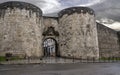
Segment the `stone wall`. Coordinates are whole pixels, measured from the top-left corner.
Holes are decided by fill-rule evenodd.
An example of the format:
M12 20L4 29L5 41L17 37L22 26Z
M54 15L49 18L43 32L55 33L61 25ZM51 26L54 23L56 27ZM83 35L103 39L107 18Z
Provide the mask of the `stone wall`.
M56 43L57 48L56 49L57 53L56 51L57 54L55 55L59 56L59 38L58 25L58 17L49 17L43 16L43 27L44 25L43 30L44 30L43 33L43 43L44 41L45 40L49 38L53 39L57 42ZM45 33L45 34L44 35L44 33ZM43 50L44 50L44 49L43 48Z
M50 27L53 27L55 31L58 31L58 17L49 17L43 16L43 33L49 30ZM58 43L58 35L57 38L54 34L54 33L51 35L46 35L44 36L43 34L43 41L48 38L52 38L56 40ZM46 33L49 34L51 32Z
M7 2L0 4L0 55L5 55L5 53L12 53L14 55L22 56L22 57L26 56L31 57L39 57L43 55L42 50L42 44L41 46L42 38L42 26L41 24L42 12L39 8L31 4L27 3L14 1L9 1L11 2Z
M118 34L119 44L119 51L120 49L120 31L118 31L117 34Z
M11 53L16 56L29 57L39 57L43 56L44 49L43 48L43 43L45 39L49 38L53 38L57 43L57 55L64 57L73 58L79 58L86 59L87 57L91 58L89 57L99 58L99 56L104 57L119 56L120 54L120 32L117 33L117 32L113 30L98 23L97 24L97 28L96 26L95 15L93 10L89 8L85 7L76 7L68 8L63 10L58 13L59 17L48 17L42 16L42 11L37 7L31 4L23 2L13 1L9 1L11 2L7 2L0 4L0 56L4 56L7 53Z
M59 42L60 54L62 57L79 58L84 58L82 59L89 57L93 57L98 58L99 56L98 42L96 25L94 11L92 9L85 7L73 7L71 8L65 9L60 12L59 15L59 27L58 25L59 30L59 34L60 34L59 38Z
M55 30L58 30L58 17L49 17L43 16L43 21L44 31L46 31L48 27L52 27L51 26L55 28Z
M101 24L97 23L98 38L99 46L100 57L116 57L120 56L119 42L117 32Z

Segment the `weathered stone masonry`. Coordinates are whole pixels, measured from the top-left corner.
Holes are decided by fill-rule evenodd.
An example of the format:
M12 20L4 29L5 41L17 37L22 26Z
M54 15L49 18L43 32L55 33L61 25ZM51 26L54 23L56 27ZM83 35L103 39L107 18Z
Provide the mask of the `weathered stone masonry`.
M84 59L93 57L95 58L116 56L116 57L120 56L120 33L113 30L98 23L96 23L95 18L95 14L93 10L89 8L85 7L76 7L68 8L63 10L58 13L58 17L50 17L42 16L42 11L37 7L31 4L23 2L13 1L9 1L11 2L7 2L0 4L0 56L4 56L7 53L11 53L16 56L27 57L43 57L44 55L44 51L43 44L44 40L50 38L54 39L57 43L57 51L56 55L58 56L70 58L82 58Z
M120 48L120 31L116 32L118 33L119 45L119 50Z
M57 34L55 34L53 33L52 35L44 35L45 32L47 32L47 34L51 33L46 31L48 31L50 27L53 27L54 29L54 31L58 31L58 18L56 17L47 17L43 16L43 30L44 28L43 33L43 40L47 38L54 38L58 43L58 38ZM58 35L59 35L59 34L58 33Z
M98 23L97 24L98 38L99 47L100 57L119 57L120 55L119 41L119 40L117 32L109 28Z
M43 33L43 43L44 41L45 40L51 38L55 40L57 43L56 42L57 47L56 51L57 49L56 56L60 56L59 47L59 38L58 25L58 17L47 17L43 16L43 30L44 28ZM44 50L44 49L43 48L43 50Z
M92 9L84 7L72 7L74 8L69 8L61 11L59 14L59 29L60 37L59 35L60 52L61 56L67 57L82 58L91 57L95 57L95 58L99 57L99 51L98 47L97 32L95 18L94 11Z
M43 55L41 51L42 47L41 43L42 41L42 33L41 29L42 31L41 23L42 15L42 11L37 7L31 4L26 3L22 2L8 2L0 4L0 55L4 55L5 53L9 52L15 55L28 56L39 57Z

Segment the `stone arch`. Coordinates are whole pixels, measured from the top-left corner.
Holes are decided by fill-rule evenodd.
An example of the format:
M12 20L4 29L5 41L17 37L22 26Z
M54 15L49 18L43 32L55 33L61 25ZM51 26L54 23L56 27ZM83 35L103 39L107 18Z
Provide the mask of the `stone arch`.
M43 48L44 56L51 57L56 57L58 54L58 43L56 39L52 37L48 37L44 39L43 42Z

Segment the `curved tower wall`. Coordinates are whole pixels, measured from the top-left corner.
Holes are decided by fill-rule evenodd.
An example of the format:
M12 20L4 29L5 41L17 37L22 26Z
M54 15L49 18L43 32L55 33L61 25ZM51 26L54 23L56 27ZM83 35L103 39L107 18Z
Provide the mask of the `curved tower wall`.
M85 7L71 7L73 8L69 8L62 10L59 14L59 24L58 29L59 27L59 32L60 36L59 37L59 41L60 55L63 57L80 58L84 58L82 59L89 57L93 57L98 58L99 56L98 42L97 33L95 18L95 15L93 10L89 8Z
M39 57L43 55L42 50L42 30L41 32L42 28L41 22L42 16L42 11L37 7L31 4L27 3L14 1L9 1L11 2L7 2L0 4L0 53L1 55L5 55L5 53L12 53L14 55L18 55L32 57Z

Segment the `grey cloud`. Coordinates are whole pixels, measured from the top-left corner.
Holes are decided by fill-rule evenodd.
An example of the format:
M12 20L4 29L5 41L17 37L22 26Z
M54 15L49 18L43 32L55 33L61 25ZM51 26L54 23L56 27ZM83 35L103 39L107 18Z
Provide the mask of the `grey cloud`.
M63 5L61 6L73 6L82 4L86 4L90 1L88 0L62 0L58 1Z
M119 21L120 23L120 0L13 0L16 1L21 1L30 3L35 5L42 9L42 10L44 14L44 16L57 16L57 13L61 10L65 8L76 6L81 6L81 5L90 7L91 8L94 10L95 10L96 18L99 22L101 20L99 19L106 18L111 19L115 22L115 21ZM115 24L110 26L114 28L120 29L119 26L120 28L119 24L120 25L119 23L114 23ZM0 4L1 3L9 1L13 1L11 0L0 0Z
M115 30L120 31L120 0L105 0L105 1L99 4L97 4L90 7L93 8L95 11L96 15L96 19L102 23L103 24L104 24L109 27ZM105 21L104 17L105 18L107 19L106 23L102 22L101 19L103 19ZM110 19L114 21L115 22L111 23L107 20L111 20Z
M37 6L43 10L44 15L53 16L57 16L57 13L61 10L65 8L71 7L74 6L83 5L87 5L88 3L88 5L95 2L99 2L101 0L13 0L16 1L20 1L27 2L33 4ZM8 1L13 1L11 0L0 0L0 3Z
M88 6L94 9L96 14L96 16L98 20L105 17L118 21L120 21L120 0L14 0L17 1L22 1L34 4L35 5L42 9L44 13L44 15L51 16L57 16L57 13L61 10L65 8L74 6L81 5L85 4L85 5L93 2L97 2L102 1L99 3L95 4L91 6ZM0 3L8 1L12 1L10 0L0 0ZM47 6L49 3L50 5L47 7ZM50 8L49 6L54 6Z
M43 0L0 0L0 4L1 3L9 1L20 1L30 3L42 8L43 7L46 5L43 5L47 3Z
M27 3L30 3L35 5L42 9L44 14L49 13L49 12L51 13L55 11L58 10L59 4L58 0L0 0L0 3L7 2L7 1L22 1L22 2L27 2ZM50 11L48 12L48 11ZM57 6L58 6L58 7ZM52 10L51 10L52 9Z
M100 18L106 17L112 19L116 21L120 21L119 17L120 19L120 0L107 0L103 2L102 3L91 6L91 8L93 8L95 10L97 19L102 19Z

